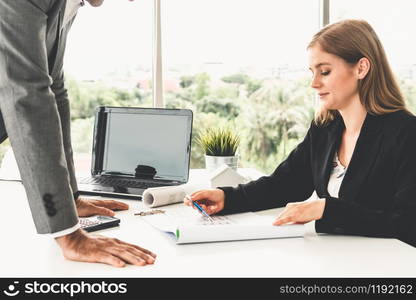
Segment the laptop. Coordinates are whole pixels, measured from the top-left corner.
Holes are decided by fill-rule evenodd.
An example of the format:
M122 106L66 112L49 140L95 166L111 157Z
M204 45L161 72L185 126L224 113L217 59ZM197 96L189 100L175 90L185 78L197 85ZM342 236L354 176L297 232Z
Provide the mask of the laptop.
M91 171L91 176L78 179L78 189L81 194L141 199L144 190L151 187L168 186L184 184L188 181L190 158L193 114L191 110L185 109L173 109L101 106L96 109L93 140Z

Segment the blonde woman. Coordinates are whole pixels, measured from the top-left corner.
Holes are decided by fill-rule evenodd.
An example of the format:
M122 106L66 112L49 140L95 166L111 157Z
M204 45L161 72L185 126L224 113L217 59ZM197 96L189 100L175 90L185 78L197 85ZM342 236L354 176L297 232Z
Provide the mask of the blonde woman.
M327 26L317 33L308 46L309 66L312 73L312 86L319 95L320 108L305 138L288 157L272 174L236 188L224 187L217 189L199 191L193 194L191 200L184 200L186 205L192 205L192 201L198 201L209 214L251 211L287 206L272 224L277 226L290 223L306 223L318 233L328 233L395 238L416 246L416 118L407 110L401 93L391 70L381 43L373 29L367 22L359 20L345 20Z

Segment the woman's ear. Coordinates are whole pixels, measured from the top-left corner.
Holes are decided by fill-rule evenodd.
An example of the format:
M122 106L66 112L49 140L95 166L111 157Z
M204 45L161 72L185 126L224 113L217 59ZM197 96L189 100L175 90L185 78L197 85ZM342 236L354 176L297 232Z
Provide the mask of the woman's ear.
M365 57L364 57L360 59L357 64L357 73L358 79L364 79L368 72L369 72L371 65L369 60Z

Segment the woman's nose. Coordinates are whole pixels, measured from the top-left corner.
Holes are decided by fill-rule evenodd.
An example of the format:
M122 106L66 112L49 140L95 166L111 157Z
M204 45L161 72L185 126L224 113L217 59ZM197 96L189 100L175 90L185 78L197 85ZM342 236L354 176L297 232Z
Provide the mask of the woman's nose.
M317 88L321 87L321 83L318 77L319 76L313 76L311 83L311 87L315 89L319 89Z

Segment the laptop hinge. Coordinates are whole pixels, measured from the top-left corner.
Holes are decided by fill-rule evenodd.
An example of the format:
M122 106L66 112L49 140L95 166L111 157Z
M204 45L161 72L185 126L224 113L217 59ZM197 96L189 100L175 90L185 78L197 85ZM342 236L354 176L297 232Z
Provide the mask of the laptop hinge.
M105 142L107 122L107 118L108 114L105 111L105 107L97 107L96 113L96 117L94 127L94 131L92 155L92 168L91 166L92 175L96 175L102 173L103 163L103 159Z

